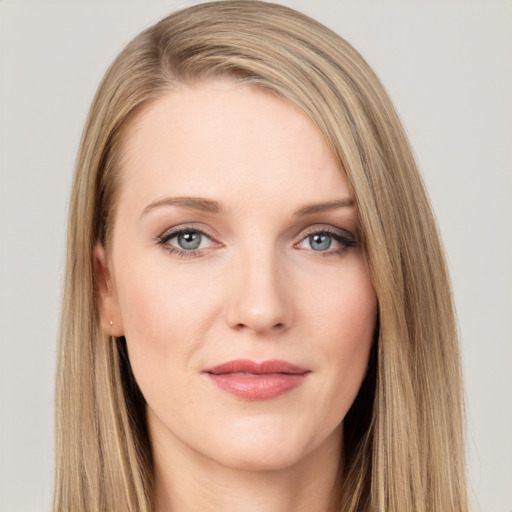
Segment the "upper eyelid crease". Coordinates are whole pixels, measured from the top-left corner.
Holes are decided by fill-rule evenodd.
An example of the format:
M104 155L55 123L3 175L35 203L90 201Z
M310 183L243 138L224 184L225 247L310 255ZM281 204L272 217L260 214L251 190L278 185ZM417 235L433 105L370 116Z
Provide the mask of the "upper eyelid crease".
M298 237L300 236L304 238L312 235L318 233L326 233L332 236L336 237L340 237L345 240L349 240L354 243L357 243L358 236L353 230L340 227L329 224L315 224L301 231L297 236Z
M326 234L330 236L339 242L350 246L354 246L358 244L357 239L351 232L343 229L328 228L326 229L315 229L305 233L301 238L295 245L299 245L301 243L309 237L316 234Z
M356 236L350 231L346 229L329 225L316 224L300 231L301 232L294 236L299 238L300 234L303 238L316 233L326 232L334 236L341 236L344 238L348 238L356 240ZM185 225L183 226L177 226L166 230L157 236L157 240L167 239L173 236L176 236L184 232L197 232L215 241L216 235L203 227L199 227L192 225Z
M182 227L178 226L179 227L172 228L165 231L157 237L158 240L169 239L179 235L183 233L192 232L198 233L208 238L213 241L215 241L215 236L208 231L203 228L196 227L192 226L186 226Z

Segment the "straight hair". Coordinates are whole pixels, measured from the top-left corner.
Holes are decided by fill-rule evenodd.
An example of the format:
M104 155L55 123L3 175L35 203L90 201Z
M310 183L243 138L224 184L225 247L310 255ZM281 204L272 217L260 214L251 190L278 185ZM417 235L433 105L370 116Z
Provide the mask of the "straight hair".
M325 140L349 182L357 208L364 252L378 303L378 322L367 375L356 399L344 420L339 510L345 512L433 511L462 512L467 510L464 453L462 384L457 332L449 280L436 225L408 140L393 106L380 81L359 53L337 34L304 15L283 6L252 0L236 0L201 4L171 14L133 39L110 66L96 93L84 129L76 163L70 204L66 265L56 389L56 476L54 504L55 512L148 512L152 511L153 467L144 399L132 375L124 339L112 340L101 331L92 251L98 242L108 249L122 169L123 140L135 117L158 99L184 85L224 76L263 90L295 105L312 121Z

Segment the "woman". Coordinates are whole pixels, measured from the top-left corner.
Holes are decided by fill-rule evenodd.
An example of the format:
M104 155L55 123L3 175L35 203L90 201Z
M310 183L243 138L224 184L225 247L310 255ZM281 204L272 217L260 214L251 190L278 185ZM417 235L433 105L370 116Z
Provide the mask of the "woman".
M408 144L391 102L368 65L343 39L307 17L278 5L248 1L202 4L171 15L135 38L112 64L93 101L78 157L70 209L67 265L58 376L56 510L344 510L466 510L459 357L448 278L433 218Z

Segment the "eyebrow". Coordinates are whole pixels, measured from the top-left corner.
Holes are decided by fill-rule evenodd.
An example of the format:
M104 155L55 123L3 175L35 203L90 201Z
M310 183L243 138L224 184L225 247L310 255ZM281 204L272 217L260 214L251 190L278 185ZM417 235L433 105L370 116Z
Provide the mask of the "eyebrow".
M168 197L154 201L144 208L141 217L157 207L166 206L176 206L188 209L197 210L215 214L222 213L225 211L222 206L218 201L202 198L181 196L179 197ZM354 206L353 200L349 198L344 198L320 203L315 203L303 206L299 208L294 212L294 216L300 217L332 210Z
M147 206L144 209L141 216L158 207L165 206L176 206L188 209L197 210L212 213L220 213L224 211L221 205L218 201L203 198L191 197L169 197L161 199L152 202Z
M295 211L294 215L299 217L332 210L354 206L354 201L349 198L343 198L321 203L316 203L304 206L299 208Z

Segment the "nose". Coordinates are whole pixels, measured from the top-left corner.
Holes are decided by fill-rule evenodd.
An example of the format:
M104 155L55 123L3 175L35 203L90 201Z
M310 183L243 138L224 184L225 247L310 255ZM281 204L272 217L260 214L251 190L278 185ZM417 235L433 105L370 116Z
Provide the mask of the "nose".
M251 332L258 335L282 332L288 328L292 320L292 311L290 283L287 279L283 267L271 250L268 254L247 255L239 257L230 270L228 277L226 304L226 320L230 327L237 330Z

